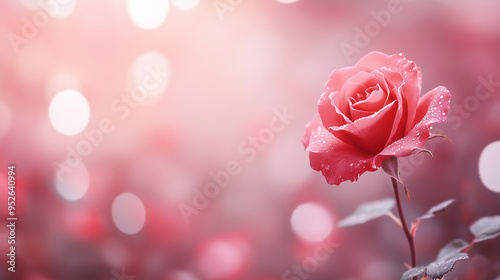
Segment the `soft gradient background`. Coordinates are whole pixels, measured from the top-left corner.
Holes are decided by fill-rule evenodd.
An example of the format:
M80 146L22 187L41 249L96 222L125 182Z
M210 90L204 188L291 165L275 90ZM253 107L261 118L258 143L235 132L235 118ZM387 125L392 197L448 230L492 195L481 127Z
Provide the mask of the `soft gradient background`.
M49 1L49 15L32 0L0 1L0 214L0 279L50 280L55 279L124 279L147 280L247 279L258 280L281 279L286 271L304 263L320 245L315 237L324 237L340 245L308 275L306 279L375 280L399 279L410 257L403 232L387 217L355 228L337 229L335 223L353 211L359 203L392 196L388 178L380 171L363 175L358 182L329 187L321 175L311 170L300 140L306 124L316 112L316 104L331 70L353 64L368 51L401 52L423 69L423 92L442 84L451 91L453 104L448 123L434 128L454 140L454 144L437 140L427 145L435 157L421 155L404 161L402 175L413 197L402 202L410 222L433 205L450 198L457 199L444 213L422 223L415 240L419 266L433 261L440 248L453 238L473 239L467 227L479 217L500 214L500 138L500 2L492 0L456 1L405 0L335 1L323 0L277 1L234 0L206 1L154 1L153 11L140 12L147 1L95 0L60 0L59 10ZM68 136L58 131L48 115L52 99L65 89L78 90L89 103L90 117L84 131L97 130L104 119L115 127L81 159L82 164L58 180L54 167L64 162L69 150L88 140L83 132ZM470 260L458 264L448 279L490 280L500 275L500 242L498 238L476 245L470 252ZM197 190L214 181L209 174L222 171L232 161L239 163L240 171L205 207L185 221L179 209L180 203L191 204ZM16 163L16 273L7 272L7 202L7 164ZM147 64L169 74L145 101L125 107L121 102L147 74ZM279 132L268 134L270 122L283 109L295 116ZM250 140L260 133L266 140L254 154L238 152L239 146L250 147ZM373 17L389 6L396 5L398 12L379 25ZM482 77L497 82L490 92L482 86L483 100L474 95ZM68 103L69 115L81 109L82 103ZM348 56L340 48L348 44L358 49ZM357 33L373 27L364 42ZM24 38L14 48L11 34ZM482 155L483 148L495 141L494 145ZM39 26L25 27L37 20Z

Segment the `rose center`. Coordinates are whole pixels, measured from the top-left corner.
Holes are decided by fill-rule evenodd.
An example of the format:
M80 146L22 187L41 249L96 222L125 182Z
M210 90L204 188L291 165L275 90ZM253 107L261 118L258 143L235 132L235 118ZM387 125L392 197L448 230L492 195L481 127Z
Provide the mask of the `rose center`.
M361 101L367 99L370 93L362 92L364 93L357 93L354 99L355 102Z

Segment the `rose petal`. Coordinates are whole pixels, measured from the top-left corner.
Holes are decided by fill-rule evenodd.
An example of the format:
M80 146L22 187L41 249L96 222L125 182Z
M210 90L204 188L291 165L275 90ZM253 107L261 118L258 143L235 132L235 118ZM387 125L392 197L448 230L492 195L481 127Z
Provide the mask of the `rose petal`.
M360 103L355 103L353 106L353 102L350 101L349 103L349 107L351 115L351 119L355 121L355 120L366 117L370 116L371 115L375 113L371 111L367 111L359 109L358 109L354 106Z
M385 139L384 147L400 138L404 136L405 123L407 118L406 111L406 104L402 96L401 91L401 87L404 83L403 78L400 73L392 71L388 68L381 68L372 71L371 73L379 79L379 84L384 88L387 93L387 99L384 106L395 100L397 101L397 110L392 123L392 128L387 133L384 137L380 137L380 139Z
M364 94L365 90L369 87L375 86L379 83L379 79L374 75L370 73L366 72L360 72L346 81L339 94L332 96L332 104L335 104L346 116L350 118L349 105L348 101L351 97L359 101L358 94Z
M353 105L352 107L357 110L374 113L384 106L387 99L387 94L381 89L380 85L375 86L378 89L373 90L366 99L358 102L354 104Z
M413 128L411 125L414 121L419 99L420 98L421 86L422 81L420 68L418 67L412 62L407 68L410 68L410 70L404 70L407 71L407 76L404 78L405 82L402 88L403 99L406 101L407 109L407 124L405 130L405 135Z
M367 152L373 154L379 153L386 145L387 140L393 125L393 122L398 109L396 100L392 103L383 108L379 111L365 118L358 119L351 124L346 124L342 126L333 126L328 128L336 137L347 143L363 149Z
M350 119L342 113L340 109L335 106L332 101L335 95L339 94L341 93L337 91L330 94L326 93L328 92L323 93L318 102L318 112L321 116L321 119L325 127L335 126L339 126L343 125L347 123L351 123Z
M386 146L391 143L403 137L406 125L407 117L406 107L406 103L402 96L401 91L401 87L391 90L391 94L397 101L397 111L394 118L392 125L391 131L389 132L389 136L385 145Z
M404 86L405 82L400 72L395 72L388 68L382 68L373 71L374 74L380 77L379 79L384 79L390 89L388 98L391 100L397 100L398 106L397 112L394 118L393 125L391 130L387 139L386 145L387 145L403 137L404 136L407 118L407 105L402 93L402 86Z
M415 71L420 72L420 69L416 66L414 62L407 59L401 54L397 54L389 55L379 52L374 51L367 54L359 60L353 68L358 67L362 68L375 69L389 69L396 73L402 73L405 80L409 73ZM417 72L417 77L421 77L420 76ZM420 81L415 81L418 83Z
M372 51L364 56L356 63L354 67L365 67L371 69L376 69L381 68L383 67L390 68L389 62L390 60L391 55L388 55L381 52L376 51Z
M395 55L389 55L379 52L371 52L360 59L354 67L364 67L372 69L380 69L387 68L396 73L401 73L404 80L404 84L402 88L403 99L406 100L406 103L408 115L407 124L405 128L405 134L407 134L412 128L411 124L413 123L418 101L420 97L422 79L421 70L414 62L407 59L401 54ZM391 75L386 74L388 80L391 80Z
M382 68L380 69L376 69L371 72L375 74L382 77L385 82L390 90L391 91L395 88L401 87L404 83L404 81L403 76L399 73L387 68Z
M352 77L355 76L358 72L366 70L366 68L362 67L347 67L340 69L336 69L332 71L326 84L326 89L328 92L339 91L341 90L347 80Z
M428 92L423 96L419 99L414 123L421 122L433 123L435 122L442 123L446 120L447 114L449 110L449 106L451 95L449 91L443 86L440 86Z
M376 76L378 81L378 85L380 86L381 90L387 93L387 99L384 104L385 105L392 102L394 100L396 100L389 94L391 91L392 87L390 87L386 80L384 75L381 71L377 70L373 70L371 73L375 76Z
M348 180L354 182L358 179L360 175L367 171L376 171L389 156L372 155L356 148L343 142L334 136L327 130L322 125L319 114L316 114L306 128L306 132L302 140L303 143L309 153L311 168L322 173L325 177L328 184L333 184L338 185L342 182Z
M446 119L448 113L451 96L450 92L444 87L440 86L428 92L419 100L416 112L417 112L415 121L419 121L408 134L408 135L385 148L379 155L390 155L400 157L408 156L409 155L416 150L422 148L428 139L430 134L430 125L433 123L443 123Z
M404 102L405 111L407 112L406 117L406 124L405 130L403 134L406 134L412 128L410 125L413 121L417 106L418 101L420 97L422 79L421 78L421 72L420 68L416 66L414 62L407 59L402 55L393 55L389 57L391 65L391 69L401 75L404 82L402 83L401 92ZM390 77L387 73L385 77Z

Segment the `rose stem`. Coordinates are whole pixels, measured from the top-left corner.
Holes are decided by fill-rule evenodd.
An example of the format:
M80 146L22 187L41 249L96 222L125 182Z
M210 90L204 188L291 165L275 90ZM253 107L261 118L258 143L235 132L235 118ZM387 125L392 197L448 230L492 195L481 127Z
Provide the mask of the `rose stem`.
M407 226L401 204L401 202L398 189L398 184L396 180L397 179L391 178L392 180L393 187L396 200L397 204L397 206L403 229L408 241L411 253L411 259L412 267L416 267L416 255L413 237L410 232ZM413 280L417 280L417 277L414 277Z

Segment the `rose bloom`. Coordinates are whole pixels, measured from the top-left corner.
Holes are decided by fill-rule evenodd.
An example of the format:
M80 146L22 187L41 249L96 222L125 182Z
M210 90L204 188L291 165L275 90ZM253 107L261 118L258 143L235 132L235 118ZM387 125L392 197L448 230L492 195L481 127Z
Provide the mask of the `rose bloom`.
M363 57L355 66L334 70L326 83L326 89L318 101L318 112L307 125L302 141L309 154L311 167L323 174L329 184L338 185L345 180L356 181L363 172L377 170L384 161L392 157L404 157L419 152L430 136L430 127L432 123L441 123L445 121L448 112L451 95L445 87L440 86L420 97L421 87L421 70L411 61L405 58L402 54L388 55L378 52L371 52Z

